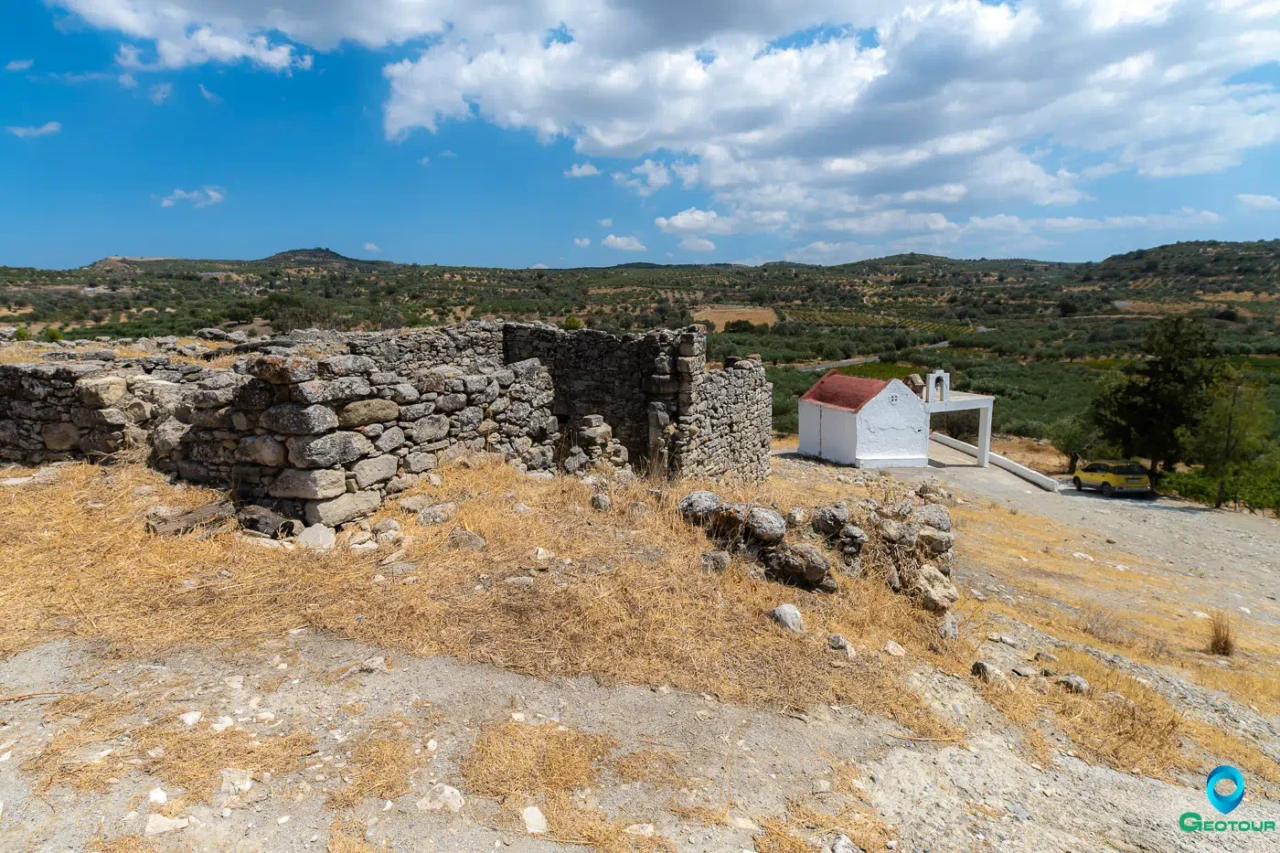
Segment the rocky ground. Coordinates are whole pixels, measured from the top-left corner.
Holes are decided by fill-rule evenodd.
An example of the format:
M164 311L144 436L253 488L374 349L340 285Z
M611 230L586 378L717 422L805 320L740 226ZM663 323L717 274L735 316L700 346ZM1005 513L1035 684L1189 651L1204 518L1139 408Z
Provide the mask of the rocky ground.
M626 644L635 671L586 655L576 676L519 673L570 671L570 649L550 647L541 666L467 621L461 597L441 612L387 607L396 619L430 619L443 640L428 641L385 624L365 636L315 603L248 638L232 616L218 610L196 638L174 627L172 639L155 645L114 626L108 602L93 600L88 571L68 613L31 619L41 641L14 648L0 668L0 849L49 851L572 850L797 851L1164 851L1280 849L1280 835L1183 833L1177 819L1187 810L1212 815L1203 790L1204 766L1248 759L1246 799L1231 819L1280 820L1280 751L1271 624L1276 612L1266 598L1241 614L1231 589L1209 603L1239 613L1242 650L1224 665L1196 657L1200 639L1176 639L1203 624L1180 594L1205 588L1229 558L1249 563L1230 577L1274 591L1271 523L1235 537L1235 523L1139 505L1146 522L1125 515L1130 505L1101 505L974 484L972 475L930 471L954 492L955 548L948 569L962 599L951 611L959 638L940 651L902 615L934 630L938 615L875 598L884 621L844 630L851 652L830 648L824 626L853 625L845 596L879 594L849 577L851 533L793 535L755 551L672 529L665 542L634 491L597 502L590 490L565 493L573 512L541 516L554 484L497 495L529 519L507 552L497 529L467 522L489 544L457 565L483 572L472 590L439 595L500 595L518 618L543 619L528 597L575 593L615 600L625 592L571 544L621 540L639 566L625 588L656 607L707 607L669 641L666 622L655 622L648 643L714 644L725 659L757 650L818 662L818 672L870 677L883 669L901 681L877 681L884 698L853 691L848 701L763 703L737 681L699 691L697 674L649 667L646 641L593 628L604 645ZM336 548L318 565L337 575L366 559L370 598L350 587L347 617L357 624L396 589L436 591L427 563L460 559L430 519L400 515L406 536L369 554ZM847 470L788 458L774 460L779 515L797 495L884 495L882 481ZM1167 705L1207 729L1184 729L1185 756L1157 760L1170 745L1134 722L1131 744L1093 739L1072 720L1125 720L1124 702L1133 716ZM251 576L234 549L279 553L219 536L189 545L211 577L225 563L223 584L188 587L174 618L204 618L197 596L225 597ZM460 493L445 491L420 495L414 510L467 520L468 504L486 501L474 477ZM759 575L799 566L798 584L820 550L842 589L806 591ZM667 597L664 566L687 549L702 603ZM1125 603L1106 637L1080 630L1080 612ZM16 586L6 575L0 597L7 612L26 614L40 585ZM793 635L767 615L784 602L799 605L808 631ZM937 716L928 733L901 723L908 694ZM4 543L76 535L53 527L4 531ZM715 613L736 595L754 596L724 623L743 631L736 642ZM729 570L697 564L696 553L731 550ZM559 612L566 634L588 613L572 600ZM1078 672L1093 681L1087 694L1074 694L1057 679ZM396 576L377 566L391 555L419 566ZM1136 604L1127 591L1155 586L1161 599ZM48 475L6 489L57 488ZM1170 651L1155 655L1147 641L1166 631ZM56 560L44 595L61 596ZM788 673L761 665L759 679L783 680Z

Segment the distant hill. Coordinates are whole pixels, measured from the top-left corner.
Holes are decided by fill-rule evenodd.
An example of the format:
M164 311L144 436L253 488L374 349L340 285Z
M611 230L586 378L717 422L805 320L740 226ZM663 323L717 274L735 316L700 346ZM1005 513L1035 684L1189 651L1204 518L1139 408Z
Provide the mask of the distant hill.
M346 267L360 269L382 266L395 266L394 262L362 260L348 257L324 248L297 249L280 252L253 263L254 266L299 268L297 267L322 268Z

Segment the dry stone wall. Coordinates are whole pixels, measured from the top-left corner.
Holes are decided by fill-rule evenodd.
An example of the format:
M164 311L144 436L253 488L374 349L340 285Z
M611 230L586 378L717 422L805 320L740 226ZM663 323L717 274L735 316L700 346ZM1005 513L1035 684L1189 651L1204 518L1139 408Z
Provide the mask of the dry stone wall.
M761 478L768 475L772 390L759 363L741 360L722 370L707 370L705 334L699 328L618 336L592 330L567 331L547 325L495 321L446 328L356 334L311 330L223 349L244 357L230 370L172 361L165 355L113 360L111 349L56 348L43 355L50 363L0 365L0 459L29 465L75 457L99 458L130 447L150 448L153 464L186 480L230 488L237 498L271 507L282 515L332 525L358 518L451 458L474 453L494 454L534 471L627 463L652 474ZM156 341L136 341L129 346L155 352Z

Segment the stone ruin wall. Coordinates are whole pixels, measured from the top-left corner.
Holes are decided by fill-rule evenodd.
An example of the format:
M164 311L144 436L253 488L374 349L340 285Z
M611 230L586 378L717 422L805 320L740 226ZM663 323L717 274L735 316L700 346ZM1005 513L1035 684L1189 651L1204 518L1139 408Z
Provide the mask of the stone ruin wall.
M610 459L628 459L640 473L761 478L768 475L772 390L759 363L741 360L720 372L705 369L705 335L697 329L616 336L593 330L565 331L549 325L496 322L437 329L353 334L310 332L235 347L245 357L230 370L170 362L167 356L76 362L72 346L54 352L57 363L0 365L0 459L31 465L77 457L100 458L131 447L149 449L153 465L190 481L231 488L236 497L312 523L340 524L373 512L387 495L403 490L449 459L474 453L493 453L532 471L570 468L570 452L598 460L607 444ZM94 357L108 358L98 343Z

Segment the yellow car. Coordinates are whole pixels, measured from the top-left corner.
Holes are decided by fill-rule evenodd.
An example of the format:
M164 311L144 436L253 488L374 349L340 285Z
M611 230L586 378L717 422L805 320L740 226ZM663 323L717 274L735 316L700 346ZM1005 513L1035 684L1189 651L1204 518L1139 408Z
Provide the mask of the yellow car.
M1108 498L1115 494L1140 494L1146 496L1154 496L1148 472L1140 464L1124 461L1100 461L1088 464L1082 469L1078 470L1073 480L1073 484L1077 490L1096 489Z

